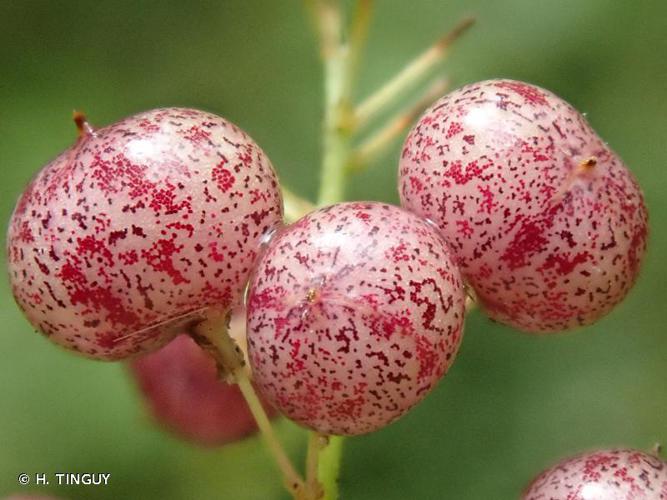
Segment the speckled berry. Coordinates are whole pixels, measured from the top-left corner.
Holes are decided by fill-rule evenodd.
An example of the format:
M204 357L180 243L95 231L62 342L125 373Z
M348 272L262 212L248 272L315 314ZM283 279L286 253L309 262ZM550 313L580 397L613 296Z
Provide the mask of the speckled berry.
M122 358L160 346L175 335L174 320L211 305L224 309L239 302L263 236L282 222L282 205L277 178L267 156L240 128L215 115L191 109L167 108L140 113L95 132L83 122L80 140L42 170L20 198L11 220L8 235L9 272L14 296L31 323L53 341L90 357L110 360Z
M157 422L177 435L189 441L206 446L218 446L235 441L254 433L257 429L255 421L238 387L221 381L214 359L205 352L188 335L180 335L158 351L139 357L131 362L131 371L141 390L151 413ZM277 415L274 409L264 406L269 415Z
M423 116L407 137L399 166L399 187L402 206L437 223L460 265L465 280L473 287L483 308L496 320L530 332L558 331L595 322L622 300L635 282L647 242L647 212L639 185L623 163L595 133L580 113L554 94L533 85L509 80L489 80L463 87L441 98Z
M654 456L640 451L623 449L619 450L606 450L583 454L563 461L539 475L528 487L522 496L522 500L667 500L667 463Z
M282 231L271 241L252 278L248 298L248 348L255 381L265 396L283 413L298 423L326 434L353 435L374 431L392 422L425 397L452 364L462 337L465 295L458 269L453 263L446 245L433 225L399 208L379 203L343 203L313 212Z

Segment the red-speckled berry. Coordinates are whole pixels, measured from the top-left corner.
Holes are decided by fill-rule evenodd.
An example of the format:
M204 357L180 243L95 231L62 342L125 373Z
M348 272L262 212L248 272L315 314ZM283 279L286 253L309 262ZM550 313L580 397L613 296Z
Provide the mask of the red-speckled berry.
M133 360L131 364L132 373L137 382L156 421L183 438L201 445L210 446L221 445L238 440L255 432L257 428L253 417L238 387L221 381L213 358L205 352L187 335L179 335L166 346L157 351ZM270 415L276 415L275 410L265 407Z
M525 331L540 332L557 331L592 323L618 305L635 282L647 244L647 213L639 186L617 155L599 138L579 112L554 94L529 84L508 80L489 80L464 87L440 99L427 111L410 133L404 147L398 171L402 206L437 223L447 240L467 282L473 287L481 304L492 318Z
M522 500L667 500L667 463L654 456L635 450L605 450L585 454L565 460L540 474L528 487L522 496Z
M167 342L177 329L167 327L170 322L209 305L224 309L239 301L263 236L282 222L282 205L277 178L267 156L240 128L215 115L191 109L167 108L141 113L96 131L86 127L77 143L44 168L31 183L19 201L11 219L8 236L9 271L14 296L31 323L53 341L92 358L114 360L151 349Z
M459 272L450 257L448 248L433 225L399 208L379 203L343 203L313 212L285 229L272 240L253 274L248 297L248 350L255 381L265 396L282 412L295 421L325 434L355 435L374 431L397 419L426 395L452 364L462 337L465 296Z

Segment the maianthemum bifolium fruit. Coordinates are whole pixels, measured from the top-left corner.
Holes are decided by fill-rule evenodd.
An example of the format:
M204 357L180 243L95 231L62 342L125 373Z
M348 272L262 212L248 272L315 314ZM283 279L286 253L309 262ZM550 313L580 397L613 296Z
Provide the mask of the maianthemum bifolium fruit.
M225 310L239 303L263 237L282 222L282 201L277 177L265 153L237 126L215 115L194 109L168 108L143 112L96 131L83 122L78 141L40 171L20 198L11 219L7 241L10 280L15 299L31 323L54 342L91 358L115 360L160 347L180 331L177 322L208 305Z
M667 500L667 463L655 456L641 451L628 449L614 449L589 452L562 461L539 475L522 494L521 500Z
M446 244L433 225L400 208L376 202L353 202L334 205L312 212L281 231L271 241L258 263L250 284L247 305L247 326L248 352L255 382L267 399L290 419L325 434L354 435L374 431L395 420L426 396L452 364L462 338L465 309L465 293L458 269L451 258Z
M647 212L639 185L618 156L602 141L579 112L551 92L527 83L509 80L488 80L465 86L439 99L421 118L407 137L399 164L399 189L402 206L436 223L449 244L466 282L472 287L482 308L495 320L529 332L553 332L589 324L606 314L623 299L636 280L645 251L648 230Z

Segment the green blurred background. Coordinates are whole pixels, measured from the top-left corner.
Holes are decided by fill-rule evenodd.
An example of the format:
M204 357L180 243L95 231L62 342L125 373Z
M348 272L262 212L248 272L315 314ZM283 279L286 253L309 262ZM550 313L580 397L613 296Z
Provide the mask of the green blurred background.
M452 370L431 396L399 422L379 432L347 441L342 481L344 499L514 499L530 477L561 456L596 446L619 445L647 448L657 441L667 442L667 336L665 331L667 179L667 1L570 0L440 1L378 0L360 85L360 96L366 95L465 14L475 13L479 24L458 44L445 68L456 85L497 76L528 80L555 91L586 113L593 126L630 165L645 190L652 223L650 250L641 279L626 301L599 324L571 334L536 339L493 324L476 312L469 317L464 343ZM104 125L134 112L160 106L181 105L209 109L243 126L270 155L284 183L311 198L317 190L321 104L321 74L313 37L299 1L245 1L115 0L111 2L0 1L0 217L4 231L15 201L32 174L75 139L71 109L84 109L93 123ZM256 438L218 450L196 450L153 427L122 365L91 362L63 352L33 332L14 304L5 279L0 282L0 323L6 331L0 338L0 495L21 491L49 492L70 499L284 499L278 474ZM398 143L389 158L353 179L347 197L396 202L395 173ZM20 472L111 472L111 485L106 487L19 487L16 477ZM294 425L283 421L278 428L294 457L303 459L304 433Z

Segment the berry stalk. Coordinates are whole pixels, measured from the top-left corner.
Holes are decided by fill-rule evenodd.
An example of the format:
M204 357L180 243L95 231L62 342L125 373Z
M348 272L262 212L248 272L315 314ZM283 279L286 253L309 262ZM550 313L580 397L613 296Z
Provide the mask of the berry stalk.
M322 485L318 480L319 476L318 472L320 460L320 453L329 444L329 437L321 434L315 431L308 431L308 442L306 462L306 487L315 499L323 498L324 492Z
M229 334L227 327L228 320L227 315L211 310L207 318L196 326L191 334L195 340L205 349L213 354L217 361L224 377L231 381L236 382L255 420L265 442L282 473L284 485L295 499L307 499L304 481L296 471L289 458L274 432L273 428L257 394L252 385L244 368L243 356Z
M342 458L344 439L342 436L330 436L327 444L320 452L318 467L318 476L324 492L324 500L334 500L338 498L338 480Z
M401 111L356 148L349 163L345 166L353 172L359 172L384 155L389 147L393 144L395 140L401 137L426 108L446 92L450 82L445 78L436 78L421 98Z
M402 95L415 85L422 81L436 67L445 60L453 43L461 37L475 22L474 18L470 17L462 20L449 32L443 36L430 47L411 62L383 86L357 106L354 112L354 122L359 128L363 128L385 109L392 104Z

